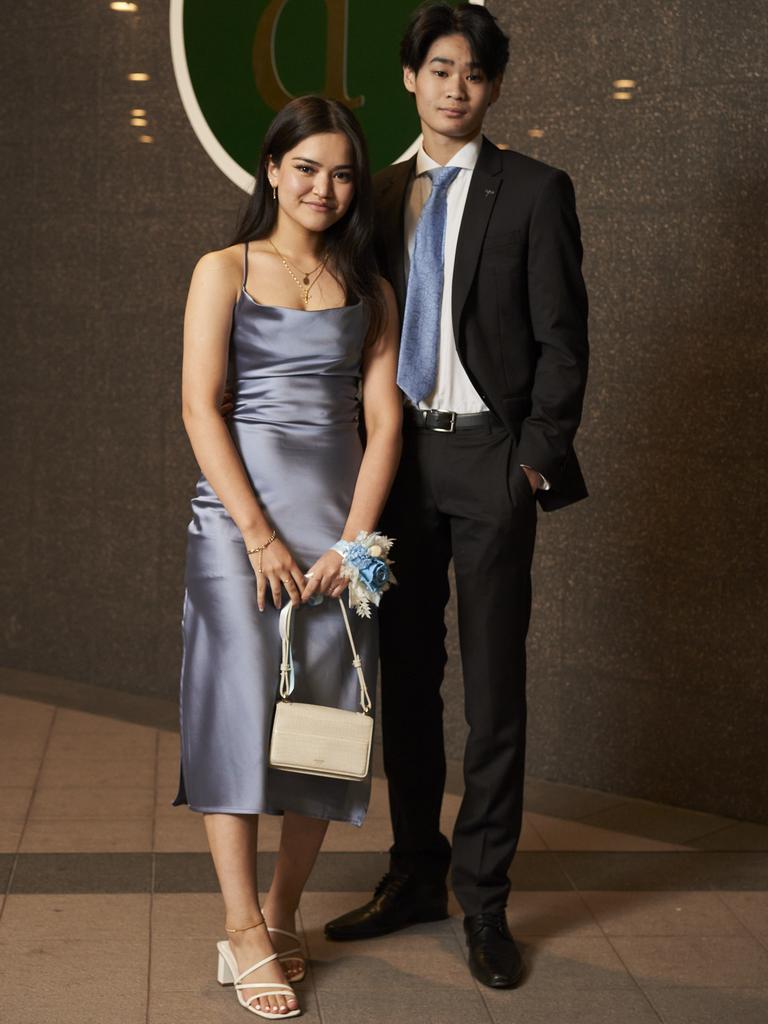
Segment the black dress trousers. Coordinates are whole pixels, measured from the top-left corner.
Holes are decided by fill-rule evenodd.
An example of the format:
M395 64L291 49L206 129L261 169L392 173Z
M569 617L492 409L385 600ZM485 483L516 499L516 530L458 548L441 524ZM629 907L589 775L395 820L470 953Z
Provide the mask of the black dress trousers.
M398 584L382 600L380 617L384 754L393 826L392 868L434 879L444 878L451 864L453 888L466 915L504 908L509 890L507 874L518 843L522 819L526 719L525 646L531 607L530 573L536 527L536 502L525 474L518 464L513 439L501 424L445 434L406 427L401 463L382 521L386 533L397 540L393 551ZM465 791L453 835L453 851L438 827L446 774L440 689L446 660L444 610L449 597L448 566L454 558L466 720L470 729L464 756Z

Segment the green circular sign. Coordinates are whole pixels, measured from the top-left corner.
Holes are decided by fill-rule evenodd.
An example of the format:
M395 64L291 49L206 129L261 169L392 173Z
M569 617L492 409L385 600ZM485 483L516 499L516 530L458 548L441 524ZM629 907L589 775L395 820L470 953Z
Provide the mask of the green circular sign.
M367 136L373 172L410 154L416 143L419 128L413 98L404 90L398 56L400 39L408 20L418 3L406 0L268 0L170 0L170 33L174 71L185 111L205 151L232 181L249 192L263 134L276 113L294 97L312 92L340 100L355 112Z

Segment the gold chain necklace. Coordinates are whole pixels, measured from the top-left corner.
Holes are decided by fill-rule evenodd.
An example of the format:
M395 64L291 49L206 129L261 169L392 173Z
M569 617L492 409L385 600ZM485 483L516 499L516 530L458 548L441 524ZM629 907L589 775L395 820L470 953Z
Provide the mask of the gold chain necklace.
M328 255L311 271L304 273L298 268L293 267L269 237L267 240L282 262L285 268L300 289L304 305L308 306L311 289L320 277L325 268L328 259ZM293 270L298 270L303 276L302 281L297 277ZM312 281L312 275L318 272Z

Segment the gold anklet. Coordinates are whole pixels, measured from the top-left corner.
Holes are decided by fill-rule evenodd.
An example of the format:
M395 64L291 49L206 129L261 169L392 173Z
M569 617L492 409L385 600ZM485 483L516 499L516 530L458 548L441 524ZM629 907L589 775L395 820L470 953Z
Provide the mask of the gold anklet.
M265 924L264 918L262 920L255 924L250 925L243 928L229 928L225 927L225 931L230 934L242 932L253 929Z

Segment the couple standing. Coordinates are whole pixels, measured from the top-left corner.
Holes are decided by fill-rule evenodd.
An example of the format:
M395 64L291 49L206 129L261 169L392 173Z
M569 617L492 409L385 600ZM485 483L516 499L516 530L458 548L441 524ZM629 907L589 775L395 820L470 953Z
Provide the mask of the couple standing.
M275 1019L300 1013L292 987L306 973L303 953L295 935L295 912L330 820L363 823L370 784L294 774L268 767L268 746L280 661L277 615L284 597L299 606L294 654L302 700L354 709L359 698L334 600L348 585L335 543L380 528L393 538L398 581L371 620L354 618L355 641L369 678L375 677L380 635L384 753L394 837L389 870L366 905L325 925L330 940L360 940L447 915L447 869L464 916L471 971L486 986L512 987L523 968L505 919L510 867L521 829L525 741L525 651L537 506L558 509L587 495L571 443L579 423L587 371L587 307L573 189L567 174L516 153L500 151L481 134L484 115L499 95L509 42L485 7L430 2L415 12L401 45L405 87L414 95L424 137L416 156L370 179L364 138L352 114L334 101L305 96L283 108L266 135L250 203L232 247L203 256L193 275L185 320L183 418L201 470L188 537L182 680L182 779L177 800L202 813L225 904L228 942L219 943L219 981L236 982L239 1001L256 1015ZM444 618L450 559L454 559L468 735L464 761L465 790L451 846L438 827L445 774L440 688L446 659ZM255 870L260 813L283 814L280 851L270 892L260 905ZM220 397L230 380L235 392L229 421L220 416ZM357 430L362 395L365 448Z

